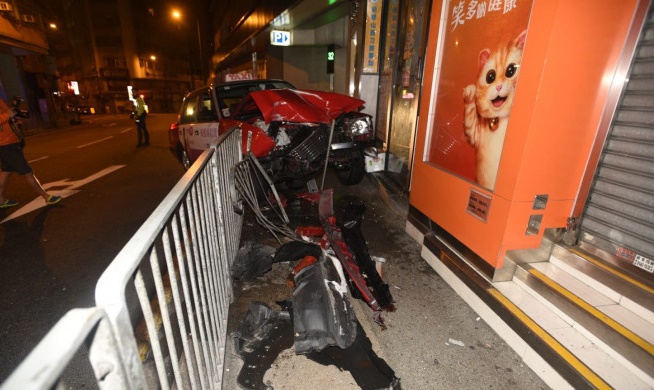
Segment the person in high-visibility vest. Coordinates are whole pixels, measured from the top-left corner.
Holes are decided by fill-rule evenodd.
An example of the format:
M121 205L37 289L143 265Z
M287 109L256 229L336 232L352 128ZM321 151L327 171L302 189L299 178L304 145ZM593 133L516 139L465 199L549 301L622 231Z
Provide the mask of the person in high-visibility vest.
M146 117L147 113L144 100L142 96L138 92L138 88L133 88L132 91L133 95L135 98L136 107L135 108L135 119L137 130L137 134L138 140L137 147L150 145L149 138L149 134L147 130L146 123Z

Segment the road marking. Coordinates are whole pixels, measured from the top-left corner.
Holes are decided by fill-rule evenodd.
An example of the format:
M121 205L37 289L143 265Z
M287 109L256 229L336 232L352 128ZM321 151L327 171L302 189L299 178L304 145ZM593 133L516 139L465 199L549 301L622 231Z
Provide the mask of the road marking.
M132 127L128 128L127 128L121 131L121 133L125 133L132 130Z
M117 125L117 123L115 122L109 122L111 123L106 123L101 126L105 127L112 127Z
M80 191L77 189L84 185L101 178L106 175L125 167L125 165L112 165L83 179L75 181L70 181L67 179L44 184L43 187L46 191L51 188L60 187L64 187L63 189L52 191L47 191L52 195L57 195L66 198ZM46 206L45 200L39 196L14 212L1 221L0 224L36 210Z
M49 156L45 156L43 157L38 158L31 160L29 160L28 163L30 163L30 164L34 162L35 162L49 158Z
M85 147L102 142L113 138L113 136L109 136L102 139L85 144L77 146L77 148L81 148Z

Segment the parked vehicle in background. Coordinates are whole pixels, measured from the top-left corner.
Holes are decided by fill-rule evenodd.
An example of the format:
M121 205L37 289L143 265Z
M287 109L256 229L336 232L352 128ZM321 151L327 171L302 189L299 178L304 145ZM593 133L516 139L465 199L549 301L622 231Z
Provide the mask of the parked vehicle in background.
M87 115L91 115L95 114L95 110L93 107L81 105L76 107L77 111L81 114Z
M89 106L83 105L66 104L65 109L66 111L82 115L91 115L96 113L94 108Z
M243 152L252 151L273 181L290 183L299 180L305 180L322 169L329 153L328 162L336 171L338 177L344 184L357 184L364 178L365 170L363 150L371 144L374 138L371 116L360 111L365 101L342 94L318 91L299 90L289 83L282 80L248 80L218 85L210 85L189 93L184 99L176 122L170 126L169 137L171 151L187 169L218 135L235 126L241 126L243 135Z

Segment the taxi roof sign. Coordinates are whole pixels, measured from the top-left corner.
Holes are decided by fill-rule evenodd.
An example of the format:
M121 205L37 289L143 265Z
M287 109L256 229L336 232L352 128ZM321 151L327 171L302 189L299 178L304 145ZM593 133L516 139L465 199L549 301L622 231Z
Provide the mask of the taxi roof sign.
M239 72L241 73L226 74L225 77L225 82L239 81L242 80L250 80L254 79L252 73L248 72Z

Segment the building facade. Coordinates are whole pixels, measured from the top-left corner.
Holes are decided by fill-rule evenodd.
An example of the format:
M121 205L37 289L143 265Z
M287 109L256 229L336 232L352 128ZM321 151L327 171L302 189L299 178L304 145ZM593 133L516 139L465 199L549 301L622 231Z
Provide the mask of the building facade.
M10 0L0 5L0 44L3 93L5 97L22 96L27 99L32 116L28 127L57 127L80 121L71 112L78 106L89 107L92 113L122 113L131 110L127 86L137 86L145 97L152 112L176 112L185 93L206 82L209 71L210 51L202 42L210 42L207 22L192 2L184 8L174 8L139 0L56 0L48 2L37 2ZM177 11L178 19L172 16L172 11ZM202 57L203 49L208 54Z
M46 26L43 16L41 7L31 1L0 1L0 96L8 101L18 95L25 100L23 109L29 109L32 114L31 118L26 120L29 126L48 125L57 118L52 115L53 100L49 92L56 88L56 66L54 60L49 54L49 46L46 34Z
M116 0L90 1L86 0L63 0L57 14L62 30L58 38L66 41L61 52L55 53L59 62L59 87L65 99L95 107L98 113L112 113L125 112L131 109L127 89L131 85L136 86L145 97L152 112L175 112L184 94L190 90L194 79L200 79L201 75L193 75L189 64L192 54L188 50L189 39L195 37L194 29L190 30L171 17L171 8L154 8L142 1ZM77 82L79 92L72 92L69 87L71 82Z

